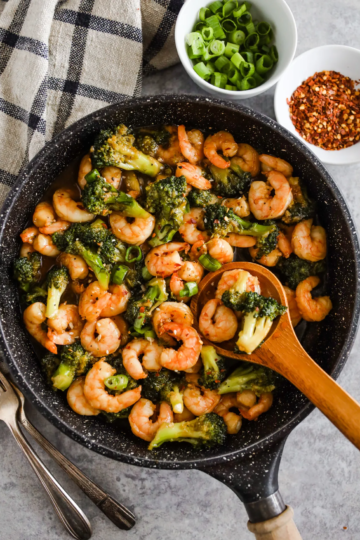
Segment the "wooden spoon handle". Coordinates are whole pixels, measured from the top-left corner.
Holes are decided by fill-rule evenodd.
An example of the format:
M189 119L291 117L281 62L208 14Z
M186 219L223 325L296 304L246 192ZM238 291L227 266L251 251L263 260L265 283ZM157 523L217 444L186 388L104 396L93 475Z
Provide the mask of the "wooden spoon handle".
M291 507L287 507L283 513L276 517L266 521L265 522L255 523L248 522L248 529L253 532L257 540L302 540L293 518L294 513Z

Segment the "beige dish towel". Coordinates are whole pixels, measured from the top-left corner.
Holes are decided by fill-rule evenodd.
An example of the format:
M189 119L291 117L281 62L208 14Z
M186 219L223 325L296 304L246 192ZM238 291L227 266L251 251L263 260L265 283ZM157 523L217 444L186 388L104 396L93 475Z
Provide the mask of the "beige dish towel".
M141 94L142 77L175 64L178 60L174 42L174 23L184 0L0 0L0 207L22 169L46 143L62 130L80 118L100 108L123 99Z

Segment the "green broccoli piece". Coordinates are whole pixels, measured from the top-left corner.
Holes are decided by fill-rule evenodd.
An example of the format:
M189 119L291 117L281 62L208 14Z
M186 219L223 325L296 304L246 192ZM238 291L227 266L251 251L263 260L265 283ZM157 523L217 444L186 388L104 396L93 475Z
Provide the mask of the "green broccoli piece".
M69 283L69 273L66 267L59 268L55 267L48 272L46 281L47 285L47 292L46 317L51 319L57 315L60 302L62 294L64 293Z
M204 208L211 204L220 204L220 199L209 190L200 190L193 187L189 193L188 193L187 197L190 207L197 207Z
M187 442L195 446L205 446L209 447L215 445L222 445L225 443L227 430L224 420L218 415L214 413L209 413L198 417L193 420L176 423L163 423L158 430L154 438L148 448L152 450L159 447L166 442Z
M101 131L95 140L93 147L92 158L93 168L100 169L107 166L113 166L128 170L136 170L144 174L154 177L159 173L162 167L161 163L152 157L143 153L134 146L135 139L134 135L130 134L128 128L122 124L114 129L109 129Z
M168 294L166 291L166 284L165 280L159 278L155 278L148 282L148 287L146 291L137 295L131 296L124 316L127 322L132 325L136 332L141 333L144 326L150 322L150 318L152 313L159 305L167 300Z
M170 371L168 374L168 379L163 386L160 391L160 400L169 403L174 413L181 414L184 409L183 394L182 390L185 388L185 384L184 379L182 374L176 373Z
M186 194L186 180L184 176L179 177L171 176L147 185L146 188L146 206L147 210L156 216L156 223L153 236L149 243L153 247L170 242L175 234L179 229L183 222L183 217L186 210L187 203Z
M89 370L92 364L93 358L91 354L85 350L79 342L75 342L74 344L64 346L60 355L60 363L51 378L52 382L54 388L64 391L67 390L75 378L84 374Z
M259 398L261 394L271 392L275 389L274 380L274 374L271 370L250 363L244 362L241 366L236 369L230 375L219 387L218 390L219 394L223 394L235 392L242 392L246 390L253 391Z
M294 224L306 219L308 219L314 216L316 208L315 202L309 198L306 187L298 177L289 177L288 181L291 187L293 195L293 201L286 211L282 219L282 221L288 224Z
M125 257L127 248L111 231L101 219L96 219L91 225L85 224L81 226L81 241L86 245L96 250L99 255L109 264L125 263Z
M31 285L30 290L22 296L21 300L28 305L30 305L36 302L43 302L46 298L48 293L46 283L42 286L36 285Z
M301 259L292 253L288 259L282 258L277 265L276 268L281 274L284 281L290 288L295 290L298 284L309 277L323 273L326 269L326 264L324 260L316 262L312 262Z
M212 346L202 346L201 352L201 356L203 364L203 370L200 377L199 381L200 385L211 390L218 388L221 382L226 376L226 371L224 362L221 356L217 354L216 349Z
M163 387L168 383L170 374L169 370L163 368L159 371L155 372L149 372L146 378L141 380L142 390L142 397L143 397L155 403L160 401L160 393Z
M209 205L205 208L204 223L206 230L216 237L225 237L232 233L243 235L258 237L267 236L276 230L277 226L274 224L267 225L254 222L249 222L239 217L230 209L224 206L216 204L218 205Z
M257 251L255 259L260 259L261 257L270 253L277 248L278 241L279 229L275 221L267 220L262 223L265 225L269 225L273 226L273 230L270 231L262 236L258 237L256 243L255 247Z
M25 292L29 292L31 286L36 283L40 280L41 256L38 252L33 252L27 257L21 257L17 258L14 262L14 277L19 283L20 288Z
M48 384L52 385L52 378L60 363L60 358L56 355L52 353L48 352L47 352L44 357L41 358L40 362L42 370L48 383Z
M146 282L143 273L143 269L146 268L142 260L140 260L135 262L133 268L129 269L125 277L124 281L128 288L132 289L136 289ZM151 275L151 280L153 277Z
M117 421L118 420L124 419L128 418L132 408L132 406L131 406L124 409L117 413L111 413L103 411L101 411L101 413L109 424Z
M221 169L211 164L209 166L210 172L213 179L212 186L212 191L217 195L228 198L229 197L239 197L239 196L247 193L249 189L251 181L251 174L241 170L234 160L235 158L230 159L230 168L225 169Z

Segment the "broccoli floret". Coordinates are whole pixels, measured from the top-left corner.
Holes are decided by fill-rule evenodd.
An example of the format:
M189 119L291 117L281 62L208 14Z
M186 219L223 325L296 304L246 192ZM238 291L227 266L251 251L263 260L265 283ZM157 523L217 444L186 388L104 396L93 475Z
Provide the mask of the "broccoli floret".
M242 392L246 390L252 391L259 397L261 394L271 392L275 389L275 385L273 384L274 374L271 370L245 362L240 366L219 386L218 390L219 394L223 394L235 392Z
M51 378L54 388L64 391L68 389L75 377L83 375L90 369L93 358L91 354L85 350L79 342L75 342L74 344L64 346L61 353L60 358L61 361L59 365Z
M272 225L274 229L270 231L262 236L257 238L255 247L257 250L256 259L260 259L261 257L270 253L276 249L278 241L279 229L275 221L267 220L262 223L265 225Z
M171 176L150 184L146 188L146 207L151 213L156 215L156 223L152 239L148 242L152 247L160 245L171 241L173 237L183 223L183 217L186 210L187 203L186 194L186 180L184 176L179 177Z
M285 282L291 289L295 289L300 282L308 278L308 277L320 274L326 270L326 264L324 260L316 262L312 262L301 259L292 253L288 259L282 258L279 262L276 267L280 272Z
M53 318L57 315L60 302L62 294L65 292L66 288L69 283L69 273L66 267L59 268L55 267L48 272L46 281L47 285L47 293L46 316L48 318Z
M224 362L221 356L217 354L216 349L212 346L203 346L201 350L201 356L203 364L203 370L199 380L200 385L204 387L209 389L214 390L219 386L221 382L226 376L226 371Z
M48 383L48 384L52 385L52 377L57 369L60 363L60 358L56 355L52 353L48 352L47 352L43 358L41 358L40 362L42 370Z
M266 236L275 231L278 227L274 224L267 225L254 222L247 221L239 217L230 209L221 205L209 205L205 208L204 223L205 227L213 236L224 237L232 233L243 235L258 237Z
M131 289L135 289L142 285L146 281L143 276L143 272L144 264L142 260L134 262L134 267L128 270L125 277L124 281L127 286Z
M33 252L27 257L21 257L17 258L14 262L14 277L19 283L20 288L27 293L30 289L31 285L38 282L40 278L41 260L41 255L37 252Z
M105 223L101 219L97 219L90 225L82 225L81 230L81 241L86 245L95 249L100 256L110 264L115 264L124 262L127 248L107 227Z
M236 345L239 351L250 354L259 346L266 337L270 330L274 319L286 312L287 308L278 303L275 299L265 297L254 292L244 292L236 290L236 285L234 288L224 292L222 296L222 300L225 305L233 310L242 312L242 325Z
M293 224L309 218L313 217L315 213L315 202L308 196L306 187L298 177L289 177L288 181L291 187L293 196L293 201L286 211L282 219L282 221L288 224Z
M100 215L105 216L114 211L117 211L128 217L149 218L149 213L141 207L133 197L126 193L119 191L103 179L95 168L86 177L86 184L82 192L81 199L86 209L95 215Z
M160 400L165 401L170 404L173 411L175 413L181 414L184 409L183 394L182 390L184 389L185 385L184 379L182 374L175 373L170 371L168 374L168 379L163 386L160 391Z
M198 417L193 420L176 423L163 423L158 430L154 438L148 448L152 450L161 446L163 443L176 441L181 442L186 442L190 443L194 446L205 446L209 447L215 445L221 445L225 443L227 429L224 420L218 415L214 413L209 413Z
M251 174L242 171L234 161L233 157L230 162L231 163L230 168L225 169L221 169L211 164L209 167L211 175L213 179L212 190L215 194L224 197L237 197L248 192L251 181Z
M105 418L108 423L112 423L118 420L129 418L128 417L131 411L132 407L131 406L124 409L117 413L110 413L103 411L101 411L101 413Z
M143 129L136 135L136 139L134 145L137 148L145 154L156 157L159 146L162 146L165 150L169 146L171 135L171 133L165 129L159 130L151 130Z
M143 328L150 320L151 314L156 307L167 300L168 296L166 289L166 283L164 279L155 278L148 282L148 287L146 291L137 295L132 296L129 301L126 312L124 314L125 320L131 324L136 332L141 333Z
M135 170L153 177L159 173L162 167L161 163L152 157L143 153L134 146L135 137L131 134L126 126L121 125L112 130L105 130L101 131L95 140L92 155L93 168L100 169L107 166L113 166L128 170Z
M169 370L165 369L161 369L160 371L154 372L149 372L146 378L141 380L142 390L142 397L143 397L155 403L156 402L160 401L160 393L163 387L168 383L169 377Z
M211 204L220 204L220 201L217 196L213 194L210 190L200 190L195 188L191 188L193 189L188 193L187 198L189 203L191 207L197 207L204 208Z
M46 298L48 293L47 288L45 283L43 286L35 285L31 285L30 290L26 293L23 296L21 300L28 305L32 304L36 302L43 302Z

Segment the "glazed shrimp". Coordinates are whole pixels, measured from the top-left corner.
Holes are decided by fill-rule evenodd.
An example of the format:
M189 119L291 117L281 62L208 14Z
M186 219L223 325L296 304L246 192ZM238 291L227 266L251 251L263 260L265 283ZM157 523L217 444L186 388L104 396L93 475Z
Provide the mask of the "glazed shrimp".
M33 216L33 222L35 226L39 228L43 227L47 227L56 222L56 216L53 208L51 204L47 202L40 202L36 207Z
M27 330L31 335L35 339L44 347L52 353L57 354L57 348L55 344L48 338L46 331L42 328L42 324L45 322L46 318L45 314L46 310L46 305L40 302L37 302L32 304L26 308L23 314L23 319Z
M63 252L59 256L57 260L60 266L64 266L69 270L70 278L73 280L85 279L88 275L89 271L86 263L83 258L77 255L74 255Z
M222 294L227 290L231 289L237 283L239 279L243 278L245 282L245 286L244 287L246 292L255 292L259 294L261 293L260 285L258 278L254 276L249 273L239 269L235 269L223 273L217 287L215 298L221 300Z
M332 308L332 303L329 296L325 296L313 298L311 292L320 282L320 278L316 276L311 276L299 283L296 289L296 302L301 315L307 322L318 322L323 320L328 315Z
M84 387L85 377L79 377L72 383L67 392L67 401L72 410L76 413L80 415L87 416L95 416L99 414L100 410L93 408L87 401L84 395Z
M71 225L71 223L67 221L63 220L57 220L52 224L48 226L42 227L40 227L39 232L48 235L54 234L55 232L59 232L67 230Z
M268 411L271 407L273 403L273 393L265 393L260 396L258 403L254 405L247 410L243 407L239 407L240 412L242 416L246 419L251 421L256 419L262 414Z
M91 322L99 318L102 312L107 306L111 298L111 293L104 290L100 285L98 281L94 281L89 285L81 295L79 302L79 313L82 318L86 319ZM116 316L116 313L111 314Z
M281 252L283 257L287 258L290 257L290 256L293 251L292 245L291 244L291 240L284 233L280 231L278 237L277 242L278 240L278 247Z
M249 250L250 255L254 261L265 266L272 267L276 266L282 255L281 251L277 248L276 248L269 253L262 255L259 259L258 256L259 248L254 247L250 247Z
M35 251L35 250L31 244L29 243L23 243L20 250L20 257L25 257L29 258L29 255Z
M170 323L165 323L160 330L160 336L166 332L177 340L183 342L179 349L175 350L171 348L164 349L161 355L160 360L161 365L166 368L172 370L178 370L182 371L194 366L198 360L200 354L202 342L199 335L195 329L184 324Z
M155 157L162 163L166 163L167 165L176 166L177 163L183 161L184 157L181 151L178 136L178 130L176 126L165 126L165 128L171 135L169 145L165 148L161 146L158 147Z
M186 304L175 302L164 302L155 310L152 321L153 327L158 337L162 339L167 345L173 346L176 342L171 336L161 331L165 323L172 322L183 325L192 326L194 321L193 315L190 309Z
M255 405L257 401L257 397L256 395L253 391L249 390L244 390L246 391L238 392L236 394L236 400L239 408L244 408L248 409Z
M220 238L214 238L207 242L199 241L195 243L192 247L190 251L190 256L193 260L197 260L202 254L207 253L212 257L217 260L222 264L228 263L233 261L233 257L234 255L232 247L227 240Z
M170 289L173 294L178 301L188 302L189 298L187 297L181 297L180 294L184 287L184 282L192 282L199 283L203 276L204 270L202 266L197 262L185 261L183 265L178 272L174 272L171 277L170 282Z
M110 226L114 235L122 241L132 245L140 245L146 241L151 235L155 226L155 217L151 214L146 218L128 218L119 212L113 212L110 216Z
M235 214L242 218L250 215L250 210L248 202L245 196L236 199L234 198L223 199L221 203L224 206L233 210Z
M277 171L281 173L286 177L291 177L293 172L293 167L289 163L282 159L270 155L262 154L258 157L262 165L262 171L267 172L273 170Z
M105 166L101 171L101 176L105 179L108 184L112 185L115 189L119 188L122 176L122 172L120 168L113 166Z
M302 319L302 317L297 304L295 291L294 291L289 288L285 286L283 286L287 298L289 311L290 316L293 327L295 328L297 325Z
M289 183L286 178L282 173L275 171L271 171L267 173L268 183L261 181L256 181L251 184L249 192L249 203L251 211L257 220L274 219L283 215L293 199L292 191ZM274 196L271 195L274 190L275 192Z
M163 350L163 347L157 344L155 340L150 341L146 339L135 339L127 344L122 353L124 366L129 375L136 380L142 379L147 377L147 373L143 370L145 369L149 371L157 371L161 370L160 357ZM140 361L140 356L142 356L142 364Z
M204 155L203 153L204 137L203 133L199 130L196 129L186 132L184 124L183 125L178 126L178 136L180 149L183 155L191 164L195 165L203 159Z
M108 318L87 322L86 322L80 335L81 344L87 351L93 354L93 356L98 357L107 356L115 352L120 347L120 331L114 321Z
M234 412L230 411L230 409L234 408L238 409L238 405L235 393L231 393L220 396L222 397L219 402L213 411L217 414L222 417L227 427L228 434L236 434L240 431L242 424L242 417Z
M77 338L79 338L84 325L80 317L78 310L78 306L69 304L61 304L55 317L47 320L48 328L48 338L54 343L58 345L66 345L74 343Z
M25 243L31 244L32 245L35 239L39 234L39 229L36 227L27 227L20 235L21 240Z
M211 189L211 182L205 178L202 174L202 169L199 167L190 163L185 162L177 163L176 177L184 176L186 180L187 184L201 190L207 190Z
M240 168L242 171L250 173L253 178L258 175L260 171L260 166L259 155L257 151L253 147L248 144L244 143L239 143L237 153L233 159L232 163Z
M199 328L202 334L212 342L220 343L232 339L236 334L238 323L236 316L233 311L222 304L221 300L217 299L212 299L205 304L201 312L199 320Z
M83 389L85 398L90 405L96 409L108 412L115 413L119 412L124 409L131 406L139 400L141 395L141 386L117 395L111 395L106 391L105 384L106 379L116 374L116 369L111 366L105 361L101 359L95 363L86 375L85 381Z
M73 199L77 194L71 189L61 188L56 190L53 196L53 204L57 215L63 220L68 221L72 223L78 223L92 221L95 216L87 211L84 207L82 203Z
M256 238L252 236L240 235L241 234L231 233L224 239L232 246L235 247L244 248L254 246L256 243Z
M141 398L133 407L128 418L133 434L142 439L149 442L154 438L157 431L162 423L169 423L173 422L173 414L170 405L165 402L161 402L158 415L156 421L152 421L151 418L154 414L157 408L149 399Z
M205 231L204 222L203 220L205 211L201 208L192 208L188 213L184 215L184 220L179 230L179 232L185 242L187 242L190 244L194 244L200 241L206 241L210 239L210 235Z
M174 413L174 422L177 423L184 421L189 421L194 419L195 417L195 415L185 407L184 407L182 413Z
M200 386L198 382L199 375L194 374L192 375L186 375L186 377L188 384L183 394L184 406L196 416L198 416L212 412L218 404L220 400L220 396L216 390L210 390Z
M312 219L308 219L297 224L294 229L292 236L291 244L295 254L302 259L314 262L320 261L326 257L327 249L326 231L323 227L312 225L313 221Z
M112 317L126 311L129 299L130 299L130 292L124 284L120 285L114 285L110 285L108 291L110 295L109 299L106 305L101 311L100 317Z
M82 159L80 163L78 174L78 183L81 189L85 189L84 188L86 184L85 176L92 171L92 164L90 154L86 154Z
M119 330L121 335L120 343L120 347L124 347L128 342L130 337L129 332L129 325L121 315L117 315L109 318L115 323Z
M34 249L38 252L45 256L52 257L56 257L61 253L53 242L50 235L38 234L35 238L33 244Z
M168 277L181 268L183 264L183 262L179 254L180 251L185 251L186 254L190 247L188 243L182 242L171 242L154 248L148 253L145 259L145 265L151 275L155 276L159 276L163 278Z
M238 148L238 146L231 134L225 131L220 131L215 134L208 136L204 144L204 153L211 163L217 167L222 169L226 169L230 166L230 162L221 157L218 152L221 151L227 157L231 157L236 155Z

